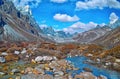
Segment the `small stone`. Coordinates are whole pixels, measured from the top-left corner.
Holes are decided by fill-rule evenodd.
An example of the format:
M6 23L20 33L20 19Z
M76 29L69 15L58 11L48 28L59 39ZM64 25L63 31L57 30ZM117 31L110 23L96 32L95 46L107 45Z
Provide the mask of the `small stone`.
M6 62L5 58L4 57L0 57L0 63L2 63Z
M12 71L15 75L15 73L19 73L20 71L17 69L12 69L11 73Z
M31 61L31 63L36 64L36 62L33 58Z
M12 54L10 55L5 56L6 62L12 61L16 61L19 60L19 56L17 55Z
M4 72L0 72L0 75L5 75L5 73Z
M20 73L23 74L26 72L23 70L21 70Z
M27 52L25 48L24 47L21 53L22 54L26 53Z
M107 77L106 77L102 75L101 75L96 79L107 79Z
M9 73L10 75L14 75L14 73L12 72Z
M31 72L36 75L40 74L38 70L35 69Z
M120 63L120 59L116 59L116 62Z
M44 70L38 67L35 67L35 68L38 72L40 74L45 74Z
M54 72L54 75L57 76L63 76L64 74L65 73L61 71L58 71Z
M37 56L35 59L36 62L39 62L43 60L43 57L41 56Z
M14 55L15 54L17 55L21 53L18 51L14 51Z
M8 53L4 52L2 52L1 55L4 56L8 55Z
M28 67L25 69L25 73L32 73L33 69L34 68Z
M14 79L21 79L21 77L20 76L16 76L16 78Z

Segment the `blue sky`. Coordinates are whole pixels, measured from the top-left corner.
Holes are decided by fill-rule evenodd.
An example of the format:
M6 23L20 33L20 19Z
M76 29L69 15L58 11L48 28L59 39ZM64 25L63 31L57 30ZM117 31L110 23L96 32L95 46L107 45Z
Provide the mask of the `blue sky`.
M107 24L111 22L112 23L117 20L120 16L120 1L118 0L13 0L16 6L24 8L25 6L29 6L30 9L32 13L32 15L40 26L44 27L49 26L47 27L51 26L57 30L64 30L64 31L73 33L74 32L82 32L96 27L97 23L98 24L102 25Z

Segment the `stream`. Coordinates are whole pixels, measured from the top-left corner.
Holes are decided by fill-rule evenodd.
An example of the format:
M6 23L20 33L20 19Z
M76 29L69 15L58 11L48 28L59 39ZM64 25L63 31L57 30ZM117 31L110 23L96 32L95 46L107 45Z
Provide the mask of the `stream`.
M65 59L69 61L76 67L80 69L79 70L71 71L73 77L75 74L79 74L79 73L84 71L83 68L88 68L92 70L93 72L92 73L96 76L104 75L105 76L109 79L120 79L120 73L119 73L115 71L104 69L95 67L95 66L85 63L83 62L87 60L87 58L82 56L78 56L74 57L69 57Z

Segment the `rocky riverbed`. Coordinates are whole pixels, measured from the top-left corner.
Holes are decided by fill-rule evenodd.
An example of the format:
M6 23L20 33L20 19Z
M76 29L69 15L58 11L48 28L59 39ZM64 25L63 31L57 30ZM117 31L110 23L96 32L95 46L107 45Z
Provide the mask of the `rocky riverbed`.
M92 68L91 68L90 64L86 65L84 64L90 62L94 63L93 62L97 63L96 61L90 60L89 59L84 61L84 63L83 64L83 59L81 59L81 55L82 57L86 56L90 58L97 59L95 58L95 54L89 53L89 54L85 52L87 48L89 47L84 45L68 44L60 44L42 43L37 43L33 42L31 43L24 42L20 43L11 43L1 44L0 47L0 79L48 79L79 79L77 78L86 79L111 79L108 75L104 74L108 72L104 72L99 73L100 69L99 68L99 70ZM74 59L74 61L67 60L70 58L70 59ZM114 79L119 79L116 75ZM104 69L101 69L102 70L104 71ZM97 64L96 64L97 66L99 65ZM76 57L75 59L73 58ZM91 57L92 55L93 57ZM117 61L119 61L118 59ZM76 65L77 63L77 67ZM72 56L74 57L71 57ZM95 70L97 71L94 71Z
M105 76L101 75L98 77L94 75L93 74L92 72L87 69L85 70L87 71L82 72L79 74L77 74L73 76L72 73L73 75L72 71L80 70L79 69L74 67L70 62L64 59L59 59L61 60L44 61L40 62L42 61L38 62L39 61L35 62L37 61L30 61L32 62L28 64L22 61L16 62L14 62L10 64L5 66L5 65L1 68L3 69L0 73L0 79L79 79L77 78L86 79L97 79L95 78L102 79L108 79Z

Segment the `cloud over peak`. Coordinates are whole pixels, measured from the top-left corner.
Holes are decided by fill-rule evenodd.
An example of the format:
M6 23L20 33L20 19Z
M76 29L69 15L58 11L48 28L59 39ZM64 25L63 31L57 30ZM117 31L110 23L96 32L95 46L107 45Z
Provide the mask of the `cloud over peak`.
M116 22L119 18L113 11L110 15L109 20L110 18L110 24L112 24Z
M66 14L56 14L52 17L56 20L62 22L71 22L78 21L80 18L78 16L74 15L75 16L70 16Z
M90 22L86 24L81 22L77 22L67 28L64 28L63 31L71 33L73 33L77 32L86 31L96 27L97 25L97 23L91 22Z
M31 8L35 7L39 6L37 5L42 1L40 0L9 0L13 2L16 7L26 7L24 6L29 5Z
M86 0L85 2L81 1L76 2L76 8L80 10L85 9L93 9L97 8L102 9L105 7L114 8L119 8L120 10L120 2L116 0Z

